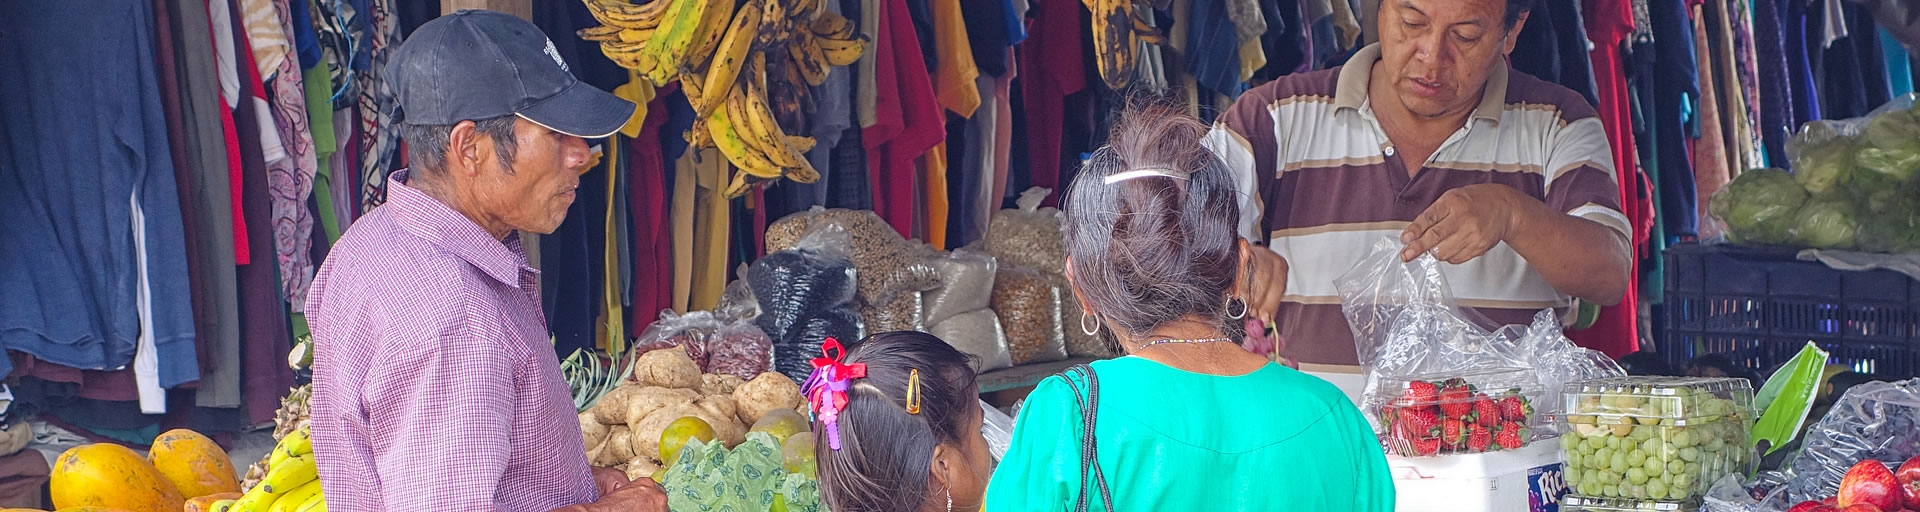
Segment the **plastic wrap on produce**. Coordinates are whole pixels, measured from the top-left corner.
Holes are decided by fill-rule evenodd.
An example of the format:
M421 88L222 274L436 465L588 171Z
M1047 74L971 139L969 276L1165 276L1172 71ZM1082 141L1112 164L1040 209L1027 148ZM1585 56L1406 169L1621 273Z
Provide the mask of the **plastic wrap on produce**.
M1883 105L1865 117L1843 120L1822 120L1808 123L1785 144L1792 170L1758 169L1741 173L1732 183L1713 194L1709 202L1710 221L1705 234L1722 233L1702 240L1710 244L1716 242L1894 253L1920 251L1920 110L1913 109L1915 96L1910 94Z
M711 334L721 329L725 324L708 311L696 311L681 316L667 309L661 312L658 320L648 327L634 340L630 355L636 356L656 350L674 347L683 347L695 363L704 369L709 363L709 338Z
M1049 189L1035 188L1022 193L1016 201L1016 208L997 212L991 217L984 247L1004 265L1021 266L1056 274L1064 273L1065 265L1064 238L1061 225L1061 212L1054 208L1040 208L1041 204L1050 193Z
M978 403L983 415L982 434L987 442L993 461L997 464L1009 447L1015 422L1013 418L981 399Z
M1017 365L1066 359L1068 355L1066 351L1060 302L1064 293L1047 273L1001 264L995 280L991 302L1005 332L1012 363Z
M762 312L754 322L777 342L793 338L791 334L801 321L837 309L845 309L854 298L856 273L846 250L848 237L844 229L831 226L811 231L795 248L772 253L755 262L749 269L748 282Z
M1552 310L1542 310L1530 326L1494 326L1480 314L1457 307L1440 262L1428 254L1406 263L1399 258L1403 243L1384 237L1352 269L1334 281L1355 340L1358 361L1365 370L1365 407L1372 411L1398 396L1400 389L1383 389L1383 383L1432 380L1436 377L1521 373L1534 383L1501 382L1503 386L1519 386L1541 397L1557 397L1568 382L1625 375L1624 371L1606 355L1576 346L1562 334L1558 315ZM1555 415L1564 407L1557 399L1536 400L1533 407L1546 418ZM1541 435L1549 434L1556 427L1550 422L1538 425Z
M856 309L864 323L871 332L878 333L901 331L926 331L928 324L925 320L923 298L922 292L895 293L889 302L882 304L871 304L863 303Z
M992 309L983 309L955 316L933 326L929 333L939 338L963 352L972 356L976 371L983 372L1010 367L1012 363L1009 347L997 315Z
M759 328L748 321L739 321L722 327L707 338L707 364L703 365L703 373L732 375L748 380L769 370L772 360L772 340Z
M980 249L962 248L929 262L939 275L940 285L924 293L925 319L929 325L937 324L958 315L990 307L994 279L998 268L995 258Z
M1827 415L1807 430L1800 454L1788 463L1788 473L1791 477L1787 487L1789 503L1835 495L1843 475L1852 465L1869 458L1876 459L1896 467L1920 453L1920 379L1899 382L1869 382L1855 386L1833 404Z

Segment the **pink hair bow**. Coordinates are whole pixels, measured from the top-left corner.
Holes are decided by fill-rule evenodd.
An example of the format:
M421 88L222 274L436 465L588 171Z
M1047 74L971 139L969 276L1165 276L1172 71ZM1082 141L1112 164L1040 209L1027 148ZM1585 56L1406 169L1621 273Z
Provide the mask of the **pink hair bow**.
M837 339L829 338L823 342L822 352L824 357L814 358L811 362L815 369L803 385L809 405L809 410L825 427L830 448L836 451L842 447L838 424L838 416L848 405L847 393L851 380L867 376L865 363L844 364L845 349Z

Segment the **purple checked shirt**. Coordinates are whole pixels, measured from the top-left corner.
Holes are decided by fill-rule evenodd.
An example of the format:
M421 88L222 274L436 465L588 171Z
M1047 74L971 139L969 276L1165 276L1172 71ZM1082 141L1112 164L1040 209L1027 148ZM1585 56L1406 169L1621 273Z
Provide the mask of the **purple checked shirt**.
M393 175L388 202L351 226L319 269L308 297L307 313L316 344L311 408L314 452L331 511L544 511L598 500L568 386L564 382L540 307L537 270L529 267L517 235L499 241L466 217L407 184L405 171Z

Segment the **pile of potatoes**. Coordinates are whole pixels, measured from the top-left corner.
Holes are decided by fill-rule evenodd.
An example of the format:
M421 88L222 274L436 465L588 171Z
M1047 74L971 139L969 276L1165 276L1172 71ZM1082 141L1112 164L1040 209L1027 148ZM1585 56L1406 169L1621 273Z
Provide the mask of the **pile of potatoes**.
M749 382L733 375L701 374L697 365L684 350L676 347L651 351L642 355L635 363L632 380L603 396L587 411L579 414L579 423L590 460L594 466L621 469L632 479L651 476L661 468L659 444L663 431L675 420L684 417L698 417L713 427L717 440L730 448L744 441L748 428L771 410L790 410L805 411L800 389L790 378L775 372L762 373Z

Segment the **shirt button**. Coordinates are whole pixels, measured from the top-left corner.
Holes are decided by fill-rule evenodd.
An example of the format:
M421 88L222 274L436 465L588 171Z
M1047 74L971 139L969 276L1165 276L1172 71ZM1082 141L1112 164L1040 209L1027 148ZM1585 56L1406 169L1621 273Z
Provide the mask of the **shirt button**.
M1384 149L1385 156L1392 157L1396 152L1395 147L1389 146Z

